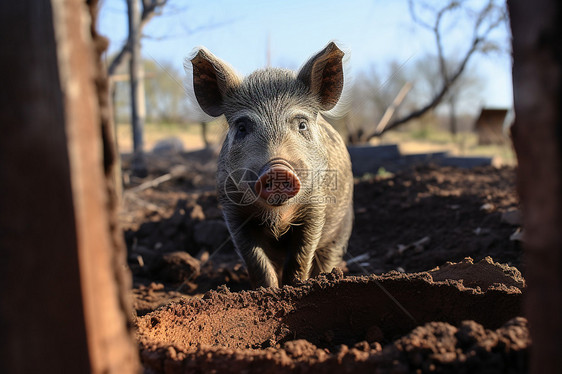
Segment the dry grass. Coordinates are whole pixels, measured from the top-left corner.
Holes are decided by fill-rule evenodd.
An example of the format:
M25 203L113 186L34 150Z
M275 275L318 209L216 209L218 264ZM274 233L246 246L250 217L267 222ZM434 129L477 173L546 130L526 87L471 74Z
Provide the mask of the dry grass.
M201 127L198 123L180 124L169 124L147 123L144 130L144 140L145 150L152 150L155 144L159 141L171 137L175 137L181 140L186 150L194 150L204 148L204 143L201 134ZM131 125L122 123L117 126L117 135L119 150L122 153L128 153L132 152L132 142ZM207 132L209 141L216 144L220 143L223 138L226 126L219 120L208 124Z

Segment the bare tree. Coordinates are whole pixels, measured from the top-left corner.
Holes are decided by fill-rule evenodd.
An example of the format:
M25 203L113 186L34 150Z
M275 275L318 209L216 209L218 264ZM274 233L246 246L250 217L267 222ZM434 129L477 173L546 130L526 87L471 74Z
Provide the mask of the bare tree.
M111 78L123 64L129 59L129 74L131 102L131 120L133 139L133 145L134 153L132 165L132 171L134 175L142 177L146 176L147 171L144 156L143 131L145 115L145 98L144 89L143 70L140 52L141 48L140 42L143 28L155 15L159 13L168 0L141 0L142 10L139 9L139 0L127 0L128 16L128 38L108 67L108 74ZM115 103L115 82L110 79L110 93Z
M507 21L505 8L503 4L497 4L495 0L488 0L484 6L476 11L466 8L463 1L450 1L441 8L436 9L424 2L409 0L409 7L412 19L417 24L433 33L437 51L437 63L439 67L441 82L438 90L424 105L404 116L396 119L390 123L381 131L375 130L365 138L369 139L379 136L385 132L421 116L441 103L446 97L454 83L462 76L471 57L478 53L486 53L492 50L497 50L498 46L492 41L491 32ZM443 43L443 21L445 16L455 11L463 10L468 14L474 14L472 33L470 40L467 44L468 48L455 66L447 66ZM417 16L419 7L432 15L432 21L427 21Z
M171 9L176 13L187 8L172 8L172 2L167 0L140 0L142 7L139 12L139 0L127 0L129 24L129 35L126 41L110 63L107 70L110 77L117 77L126 62L129 61L130 73L130 91L131 118L134 153L132 171L134 175L141 176L146 175L143 147L143 130L145 111L144 74L140 54L140 43L141 37L148 37L142 34L143 29L154 16L162 14L164 7ZM192 29L183 24L186 33L190 34L229 24L234 21L230 19L219 22L209 23ZM181 79L177 78L175 71L168 66L164 66L154 60L180 89L182 98L184 93ZM114 107L114 115L118 115L115 106L117 99L116 79L110 79L110 93ZM173 99L169 100L168 104L179 106L179 100ZM155 39L161 39L174 36L163 36ZM179 91L176 89L171 89L169 93ZM176 108L176 113L184 108ZM205 144L208 144L205 137ZM204 128L202 133L206 133ZM117 117L114 122L117 123Z
M138 25L137 32L139 36L142 35L142 30L151 19L156 15L161 14L162 9L166 4L168 0L142 0L142 9ZM119 51L109 65L108 70L108 76L114 75L122 64L126 62L130 55L132 48L131 40L128 37L127 39ZM127 0L129 4L130 0Z
M441 101L436 107L448 106L449 124L449 129L453 137L458 132L457 115L457 111L462 110L462 106L466 109L466 104L471 103L474 108L475 105L480 106L480 102L483 83L482 77L476 68L467 67L461 76L452 83ZM435 55L426 55L418 60L410 72L415 88L413 94L413 98L417 100L420 105L424 105L424 101L419 101L419 98L433 97L438 94L441 87L439 83L442 81L441 70L438 64L434 64L437 58ZM447 58L444 63L448 70L458 65L459 61L452 58Z
M143 61L146 79L145 82L147 106L147 120L154 122L179 123L186 122L189 116L189 109L188 102L185 98L185 88L182 82L182 78L180 73L172 63L168 61L162 61L158 62L148 59Z
M138 0L127 0L128 14L128 41L130 49L129 68L129 76L131 104L131 120L133 139L133 158L131 167L133 175L141 177L145 177L147 172L143 149L144 148L143 133L145 119L144 96L144 84L142 74L142 65L140 53L139 10Z
M386 126L393 115L397 114L411 103L406 96L411 87L407 74L404 68L405 64L400 64L394 61L389 64L388 72L383 72L373 67L367 72L361 73L355 83L350 93L350 110L343 120L346 128L349 144L360 144L368 141L368 129L380 129ZM388 74L389 78L384 78Z
M459 131L458 114L461 103L466 102L466 99L470 98L473 107L477 105L479 108L481 104L481 93L483 89L483 78L476 70L468 68L452 85L445 96L444 100L447 104L449 108L449 130L452 136L455 137ZM474 102L476 98L477 103Z

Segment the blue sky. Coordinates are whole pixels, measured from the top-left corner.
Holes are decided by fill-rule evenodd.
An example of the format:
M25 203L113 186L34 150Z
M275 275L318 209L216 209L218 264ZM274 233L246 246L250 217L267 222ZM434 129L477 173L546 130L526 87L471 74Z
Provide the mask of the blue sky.
M182 71L183 60L198 46L204 45L216 55L227 61L240 73L247 74L266 65L266 45L269 37L272 65L296 69L331 40L335 40L348 52L351 71L356 72L368 70L372 66L383 67L393 60L413 64L416 58L436 51L432 34L411 21L407 0L276 0L170 0L162 15L154 17L143 31L147 37L142 40L143 57L170 62ZM476 56L469 64L485 78L484 105L499 107L512 105L511 66L509 55ZM117 51L125 40L127 33L126 0L103 0L99 20L99 31L110 39L110 53ZM471 30L468 24L458 22L445 27L445 49L450 55L462 54L462 41ZM494 35L507 48L508 34L506 27L501 27Z

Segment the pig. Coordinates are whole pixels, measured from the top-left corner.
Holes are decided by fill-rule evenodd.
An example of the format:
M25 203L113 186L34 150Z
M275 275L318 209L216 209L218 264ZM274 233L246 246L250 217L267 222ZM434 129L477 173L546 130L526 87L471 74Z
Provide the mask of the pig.
M224 115L228 124L228 131L219 155L217 177L217 191L229 232L237 250L245 262L253 287L278 287L295 284L324 272L328 272L341 262L346 251L353 224L353 179L349 154L342 138L321 114L330 110L339 102L344 83L343 62L344 54L333 41L306 62L298 72L276 68L261 69L242 79L231 67L204 48L198 49L190 60L194 95L201 109L211 117Z

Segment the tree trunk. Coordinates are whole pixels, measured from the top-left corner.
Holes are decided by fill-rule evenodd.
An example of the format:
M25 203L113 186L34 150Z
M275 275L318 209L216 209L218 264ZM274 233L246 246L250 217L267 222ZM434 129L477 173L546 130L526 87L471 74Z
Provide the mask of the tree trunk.
M201 129L201 134L205 149L210 147L210 143L208 139L207 128L207 122L203 121L201 123L200 121Z
M115 153L115 161L113 175L116 195L120 202L122 196L124 187L124 183L122 169L121 155L119 150L118 137L118 124L116 110L116 83L106 74L104 74L107 78L108 103L109 111L112 117L108 119L111 127L108 131L112 134L111 140L113 144L113 148Z
M454 140L455 139L458 132L458 125L456 113L456 99L454 95L451 95L448 101L449 107L449 126L450 132Z
M101 64L94 51L101 41L79 30L87 30L93 20L86 14L88 8L83 0L21 1L0 3L0 34L5 47L0 50L0 66L4 74L0 100L0 122L3 130L0 140L0 245L2 256L0 263L0 361L0 373L135 373L138 369L138 355L128 330L126 299L122 292L125 259L122 235L116 224L115 199L108 191L111 184L104 173L112 162L110 151L103 152L104 112L100 107L104 100L103 77L97 69ZM95 1L91 1L90 10L95 9Z
M356 145L360 143L358 136L359 136L359 131L355 129L355 128L352 123L351 118L351 113L347 113L343 118L344 125L347 133L347 141L348 145Z
M131 119L133 142L133 151L132 172L134 176L145 177L147 172L144 154L144 144L143 137L145 116L144 99L144 84L142 74L142 65L140 50L140 19L139 4L138 0L127 0L128 10L129 37L131 49L131 56L129 62L131 105Z
M525 308L528 317L533 344L531 348L531 373L562 373L562 145L562 4L557 0L539 0L534 2L516 1L508 2L513 40L513 73L515 122L512 128L512 136L518 160L517 186L523 210L525 247L526 279L528 283Z

